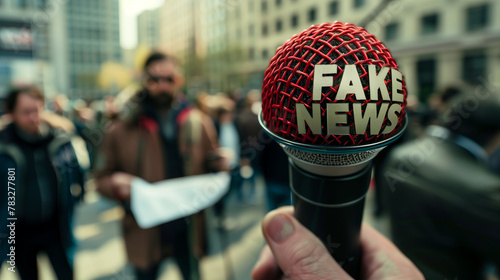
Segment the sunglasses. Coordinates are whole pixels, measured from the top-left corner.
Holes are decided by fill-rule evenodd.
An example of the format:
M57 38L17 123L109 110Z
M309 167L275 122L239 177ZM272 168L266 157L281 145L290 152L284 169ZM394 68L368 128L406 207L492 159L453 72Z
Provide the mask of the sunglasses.
M175 77L173 76L167 76L163 77L157 76L149 75L148 80L150 81L158 84L161 81L171 84L173 84L175 81Z

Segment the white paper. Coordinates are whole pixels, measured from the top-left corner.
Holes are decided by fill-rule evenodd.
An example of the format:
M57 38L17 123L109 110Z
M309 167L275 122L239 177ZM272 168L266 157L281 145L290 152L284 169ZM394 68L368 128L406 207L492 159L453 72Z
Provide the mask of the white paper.
M156 226L179 218L188 216L213 205L228 191L230 178L229 174L225 172L191 176L167 180L151 184L139 178L134 179L131 184L131 209L139 226L144 229Z

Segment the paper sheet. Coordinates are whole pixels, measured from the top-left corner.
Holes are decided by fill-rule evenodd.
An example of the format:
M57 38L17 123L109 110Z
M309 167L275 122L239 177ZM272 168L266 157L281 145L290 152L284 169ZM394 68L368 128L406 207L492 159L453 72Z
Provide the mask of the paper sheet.
M225 172L191 176L167 180L151 184L139 178L134 179L131 184L131 208L138 224L142 228L149 228L183 217L188 216L213 205L228 191L230 178L229 174Z

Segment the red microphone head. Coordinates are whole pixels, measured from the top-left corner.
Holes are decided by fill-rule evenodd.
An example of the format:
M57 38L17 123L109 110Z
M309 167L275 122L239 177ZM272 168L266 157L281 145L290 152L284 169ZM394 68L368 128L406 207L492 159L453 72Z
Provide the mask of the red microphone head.
M337 22L312 26L296 35L279 47L266 70L262 90L262 124L269 132L290 143L320 146L331 149L355 147L386 142L402 132L406 124L405 113L407 91L403 76L389 50L373 35L353 24Z

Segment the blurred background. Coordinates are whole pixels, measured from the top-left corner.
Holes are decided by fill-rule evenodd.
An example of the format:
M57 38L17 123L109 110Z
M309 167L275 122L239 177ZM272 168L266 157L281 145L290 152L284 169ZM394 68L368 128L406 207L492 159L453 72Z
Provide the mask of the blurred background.
M108 94L115 94L126 87L137 78L142 61L150 49L161 49L178 57L182 62L187 80L185 91L190 96L201 90L211 93L240 89L242 93L261 86L264 71L276 48L293 35L313 24L336 21L351 22L365 27L389 47L405 75L409 93L424 101L441 86L460 81L477 84L500 80L500 4L491 0L399 0L395 1L379 0L322 0L311 2L292 0L188 0L184 1L164 0L87 0L1 0L0 5L0 97L10 83L19 84L34 83L42 87L48 98L61 93L70 98L100 98Z
M293 35L314 24L337 21L350 22L364 27L387 45L396 59L405 78L409 94L409 103L430 106L429 97L447 85L465 83L498 93L500 77L500 2L492 0L327 0L308 1L286 0L0 0L0 99L4 99L10 86L36 85L43 90L49 108L88 126L95 121L95 114L121 93L133 92L140 82L144 60L152 50L160 50L174 55L180 60L186 81L182 90L191 101L202 91L209 95L228 93L234 100L244 100L252 90L260 90L266 68L277 47ZM243 182L243 204L240 197L230 197L227 202L227 218L219 224L212 209L208 209L209 255L201 263L203 279L247 279L264 243L260 229L260 222L267 210L264 178L260 174L255 178ZM119 204L101 198L89 180L84 203L77 208L75 234L79 243L75 261L76 279L133 279L132 270L127 264L119 223L124 214ZM364 220L388 235L388 222L382 218L375 218L374 192L370 191ZM170 260L162 268L162 279L180 279L177 269ZM55 279L46 256L40 256L42 279ZM103 127L90 129L96 147L102 137ZM0 279L16 279L16 275L8 272L3 266ZM252 145L253 138L242 139Z

